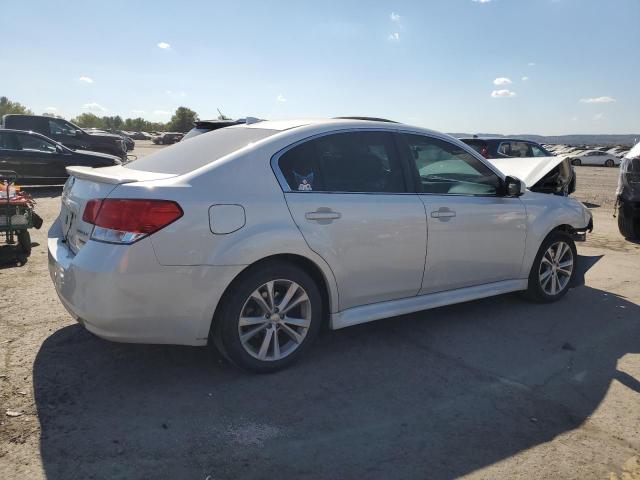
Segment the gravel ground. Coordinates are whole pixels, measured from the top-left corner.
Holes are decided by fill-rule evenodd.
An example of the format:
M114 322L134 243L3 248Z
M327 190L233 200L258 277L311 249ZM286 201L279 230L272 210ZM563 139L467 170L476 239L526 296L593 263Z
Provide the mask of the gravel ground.
M290 370L260 377L239 372L207 348L113 344L96 338L74 323L58 301L47 272L46 231L59 210L60 189L34 190L45 225L33 234L33 254L24 266L13 265L7 247L0 247L0 442L0 478L181 478L206 479L251 478L511 478L640 479L640 247L621 238L611 217L617 169L578 167L578 198L592 206L596 230L578 249L583 270L577 286L559 304L534 306L511 294L324 333L308 355ZM143 155L158 148L139 141L136 154Z

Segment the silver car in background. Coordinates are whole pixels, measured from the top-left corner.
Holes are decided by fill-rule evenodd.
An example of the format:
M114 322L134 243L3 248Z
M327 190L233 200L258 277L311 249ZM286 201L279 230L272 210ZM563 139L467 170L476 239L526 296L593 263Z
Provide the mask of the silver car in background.
M397 123L356 119L315 120L267 121L219 129L196 137L125 165L96 169L73 166L63 192L60 216L50 229L48 241L50 273L62 303L79 322L96 335L113 341L201 345L213 342L227 358L242 368L265 373L288 365L308 349L323 323L336 329L373 320L509 292L524 291L535 301L552 302L565 295L577 270L574 237L592 227L591 213L572 198L528 191L523 181L506 174L465 144L445 134ZM540 173L541 168L529 164L528 171Z

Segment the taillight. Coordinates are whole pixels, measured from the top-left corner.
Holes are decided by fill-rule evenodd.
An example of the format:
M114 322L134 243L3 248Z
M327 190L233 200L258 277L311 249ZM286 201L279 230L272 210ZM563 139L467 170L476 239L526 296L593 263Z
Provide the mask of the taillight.
M123 199L94 199L87 202L83 215L83 221L94 225L91 239L104 242L130 244L163 228L180 218L184 214L181 208L176 202L163 200Z

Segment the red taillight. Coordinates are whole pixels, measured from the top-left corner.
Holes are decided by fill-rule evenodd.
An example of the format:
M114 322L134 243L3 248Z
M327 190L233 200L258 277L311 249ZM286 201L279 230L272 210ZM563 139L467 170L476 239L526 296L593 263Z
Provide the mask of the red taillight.
M106 241L120 241L124 243L130 243L144 236L154 233L180 218L184 214L181 208L176 202L163 200L123 199L94 199L87 202L83 215L83 221L95 225L93 238Z

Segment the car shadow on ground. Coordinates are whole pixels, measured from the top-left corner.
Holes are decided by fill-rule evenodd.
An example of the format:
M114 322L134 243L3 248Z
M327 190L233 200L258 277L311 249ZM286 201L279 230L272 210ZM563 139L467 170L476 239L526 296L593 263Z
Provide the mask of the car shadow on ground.
M315 346L293 368L270 375L252 375L236 370L207 348L115 344L98 339L77 325L65 327L45 339L34 364L34 391L41 428L41 452L46 478L217 478L455 478L507 458L578 427L596 410L614 379L640 393L639 380L617 370L617 362L624 354L640 352L640 307L611 293L584 286L573 289L561 302L547 305L527 303L513 294L403 316L341 330L323 332Z

